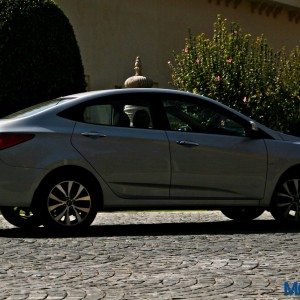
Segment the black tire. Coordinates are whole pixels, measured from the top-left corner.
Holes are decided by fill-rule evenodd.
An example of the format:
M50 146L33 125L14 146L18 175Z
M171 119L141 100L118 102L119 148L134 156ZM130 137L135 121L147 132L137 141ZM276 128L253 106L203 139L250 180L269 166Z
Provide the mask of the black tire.
M40 210L43 218L43 226L51 228L57 228L69 230L76 230L84 228L90 225L96 217L97 211L97 203L98 199L95 188L88 180L89 179L79 175L60 175L55 177L49 178L45 184L40 188L39 195Z
M6 207L1 209L2 217L3 215L4 219L14 226L22 228L34 228L38 227L42 224L37 216L33 214L30 208L9 207Z
M293 223L300 224L300 177L296 175L290 175L282 179L278 184L273 195L272 201L272 205L270 211L275 220L285 223Z
M264 209L263 208L255 207L232 207L228 208L225 208L220 211L227 217L235 221L241 222L245 222L250 221L260 216L264 211Z

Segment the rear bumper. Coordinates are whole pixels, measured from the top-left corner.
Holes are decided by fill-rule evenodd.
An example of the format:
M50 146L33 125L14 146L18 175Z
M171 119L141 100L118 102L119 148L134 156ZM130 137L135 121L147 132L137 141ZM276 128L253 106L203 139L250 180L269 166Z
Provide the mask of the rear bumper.
M10 166L6 164L0 160L0 206L11 206L26 207L30 207L33 197L35 191L40 181L43 176L45 171L42 169L36 169Z

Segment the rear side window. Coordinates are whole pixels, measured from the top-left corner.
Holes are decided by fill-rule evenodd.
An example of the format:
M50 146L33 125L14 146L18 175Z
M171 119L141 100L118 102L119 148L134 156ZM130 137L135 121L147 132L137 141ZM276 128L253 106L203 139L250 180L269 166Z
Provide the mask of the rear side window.
M83 121L87 123L99 124L104 125L111 125L112 123L113 112L113 108L111 104L107 104L103 105L95 105L89 106L84 109L83 116Z
M155 96L151 95L135 93L137 94L122 94L106 96L88 100L71 108L66 109L58 114L61 117L69 119L74 121L97 125L146 129L157 129L162 127L159 121L157 110L157 105L155 100Z
M105 125L121 127L128 127L141 128L146 129L153 128L150 110L150 108L147 104L139 103L135 105L123 103L117 102L112 103L114 104L98 104L85 107L83 113L83 122L95 124L100 125Z

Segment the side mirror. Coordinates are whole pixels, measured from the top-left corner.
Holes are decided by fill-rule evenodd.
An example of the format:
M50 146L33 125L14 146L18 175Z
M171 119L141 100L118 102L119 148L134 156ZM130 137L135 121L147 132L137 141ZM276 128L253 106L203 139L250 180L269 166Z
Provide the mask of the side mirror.
M251 120L250 122L249 120L250 126L252 131L258 132L259 130L256 123L255 122Z
M261 138L261 133L255 122L251 120L251 122L250 120L247 127L247 131L246 132L248 137L256 139Z

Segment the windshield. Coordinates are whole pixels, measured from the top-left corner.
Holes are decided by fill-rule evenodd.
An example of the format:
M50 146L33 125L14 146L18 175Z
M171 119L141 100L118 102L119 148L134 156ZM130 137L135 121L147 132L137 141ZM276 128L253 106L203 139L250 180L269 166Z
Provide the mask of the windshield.
M72 97L67 98L66 97L62 98L58 98L54 99L44 102L40 103L35 105L16 112L4 117L3 119L10 119L27 117L33 115L34 115L47 109L56 105L60 102L65 100L74 99L74 97L70 98Z

